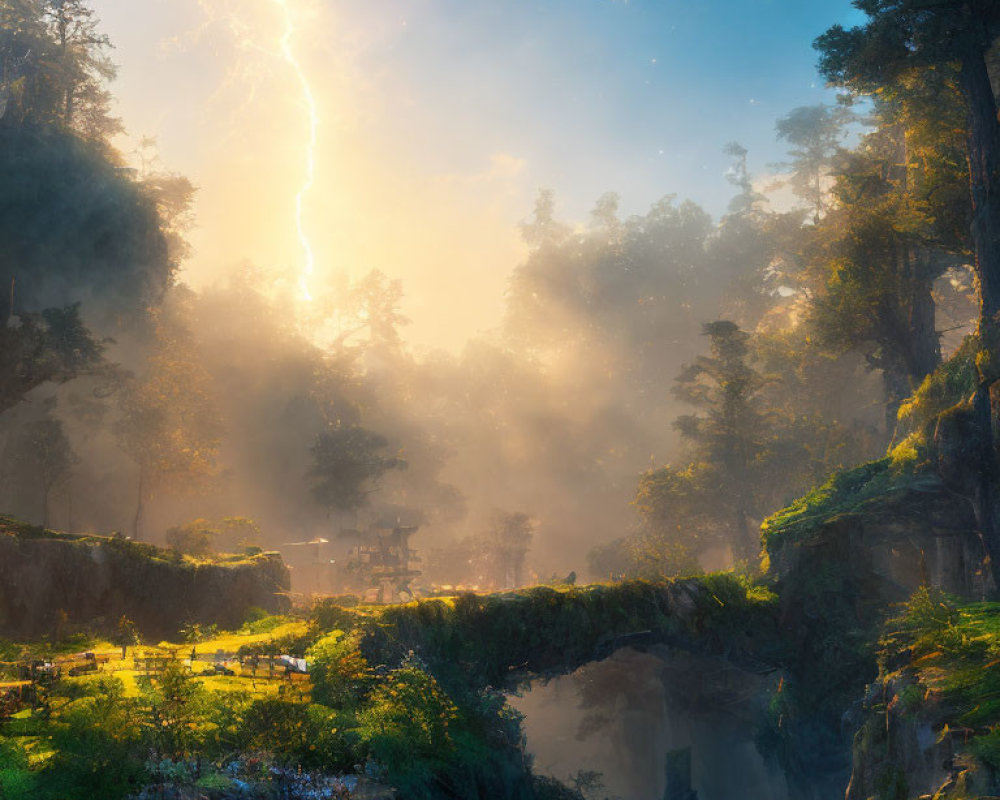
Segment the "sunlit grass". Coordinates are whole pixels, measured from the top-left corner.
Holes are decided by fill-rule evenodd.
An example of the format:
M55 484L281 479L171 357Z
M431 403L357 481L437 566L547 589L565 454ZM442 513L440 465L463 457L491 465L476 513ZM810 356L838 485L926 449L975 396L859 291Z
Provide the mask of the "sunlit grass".
M183 653L185 647L189 653L193 645L200 654L213 653L220 650L234 653L238 651L241 646L279 640L288 637L304 635L308 629L307 623L303 621L292 621L279 626L268 632L258 633L224 632L212 638L196 644L168 644L169 647L180 647Z
M952 723L976 728L993 725L1000 714L1000 603L987 602L964 604L931 590L920 590L908 604L906 613L896 620L885 643L889 652L909 650L910 656L901 668L912 673L920 686L945 698L952 712Z
M304 675L286 679L284 667L276 664L270 670L268 657L261 657L255 672L249 665L241 665L235 658L241 647L268 643L306 635L308 623L288 617L286 621L264 632L234 631L221 633L209 639L195 643L162 641L156 644L140 645L128 648L126 656L122 658L121 647L106 640L93 641L87 651L94 653L100 663L98 671L76 676L66 674L71 666L82 662L63 656L55 659L63 668L62 680L68 685L84 685L109 675L121 681L125 698L137 698L143 695L142 680L158 675L156 669L146 670L144 662L147 657L176 658L182 660L193 676L205 689L214 692L244 692L255 698L276 695L283 685L306 701L312 688ZM227 668L236 673L232 676L213 673L220 653ZM31 682L9 680L0 684L0 689L27 685Z

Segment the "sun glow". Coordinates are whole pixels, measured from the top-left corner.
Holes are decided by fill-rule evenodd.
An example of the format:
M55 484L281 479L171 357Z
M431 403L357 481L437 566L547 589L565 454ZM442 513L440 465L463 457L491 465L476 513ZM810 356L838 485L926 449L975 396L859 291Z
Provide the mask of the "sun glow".
M316 162L315 157L319 119L315 98L302 66L295 54L292 44L295 33L295 26L293 14L286 0L274 0L282 9L285 20L285 27L281 42L281 52L284 59L293 71L299 84L302 97L308 116L308 133L306 145L306 167L305 178L296 195L295 206L295 220L298 239L304 255L304 263L299 280L299 288L303 299L309 301L313 300L310 284L315 268L315 257L312 244L306 232L303 218L305 197L313 187Z

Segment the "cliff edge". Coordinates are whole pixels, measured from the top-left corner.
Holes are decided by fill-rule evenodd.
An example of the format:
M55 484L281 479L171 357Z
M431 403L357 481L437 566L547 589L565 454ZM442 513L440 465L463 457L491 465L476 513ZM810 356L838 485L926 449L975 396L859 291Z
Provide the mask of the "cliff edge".
M212 560L197 560L150 545L116 537L57 533L0 516L0 635L28 639L53 633L61 623L110 627L125 615L148 637L167 637L185 623L216 624L227 629L240 626L249 607L258 607L277 614L288 609L289 572L277 553L224 557Z

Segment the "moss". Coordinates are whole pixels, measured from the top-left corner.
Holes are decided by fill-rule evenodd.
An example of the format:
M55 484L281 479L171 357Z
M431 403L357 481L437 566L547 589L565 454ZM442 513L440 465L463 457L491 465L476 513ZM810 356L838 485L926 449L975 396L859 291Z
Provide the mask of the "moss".
M947 409L968 399L977 389L978 375L976 362L980 352L980 340L976 335L966 337L954 355L926 377L913 396L900 406L899 419L913 432L925 431L934 424L938 415Z
M55 539L62 538L79 539L84 537L61 533L38 526L7 516L0 516L0 534L26 539Z
M449 691L475 691L487 686L508 686L522 676L567 671L628 644L650 641L682 641L695 648L726 650L735 658L745 654L755 658L778 648L777 605L772 594L728 573L692 579L660 582L637 581L581 587L537 587L499 595L464 594L449 602L437 599L384 608L368 627L362 650L371 665L396 663L412 649L424 660Z
M103 546L128 557L194 569L204 566L239 568L273 559L276 553L262 551L215 555L200 558L182 554L174 550L159 547L150 543L134 541L125 537L94 534L80 534L57 531L30 524L8 516L0 516L0 534L27 540L51 540L79 546Z
M761 529L766 549L773 552L781 544L781 539L810 532L837 515L858 510L869 500L883 495L892 489L892 458L887 458L867 463L854 469L838 473L784 509L765 519Z
M788 542L804 538L838 517L849 514L877 514L889 511L907 514L918 513L922 502L941 486L941 479L932 468L926 450L917 438L905 440L886 457L843 472L839 472L795 502L764 520L760 530L767 555L772 556Z
M912 472L918 465L929 457L927 442L924 436L919 433L911 433L889 451L890 466L895 473Z
M964 412L969 398L976 390L978 378L976 359L981 352L979 338L969 335L955 354L924 380L921 386L900 409L900 422L908 432L885 457L836 474L795 502L766 519L761 527L766 553L771 557L787 541L803 537L819 529L825 523L843 514L868 512L886 504L895 506L937 483L938 479L931 466L935 460L933 437L939 421Z

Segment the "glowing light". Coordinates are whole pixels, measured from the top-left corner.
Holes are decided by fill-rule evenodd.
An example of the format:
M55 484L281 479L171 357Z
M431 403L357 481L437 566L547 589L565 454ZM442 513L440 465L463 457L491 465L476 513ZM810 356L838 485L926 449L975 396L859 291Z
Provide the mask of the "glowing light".
M303 69L292 47L292 42L295 32L294 18L286 0L274 0L282 9L285 20L285 27L281 42L281 52L284 59L295 74L308 115L308 134L306 146L306 178L297 193L295 203L295 216L297 236L304 255L305 261L298 285L304 299L311 302L312 298L309 286L315 267L315 258L312 246L305 229L303 218L304 199L313 186L315 170L315 156L319 118L314 96Z

